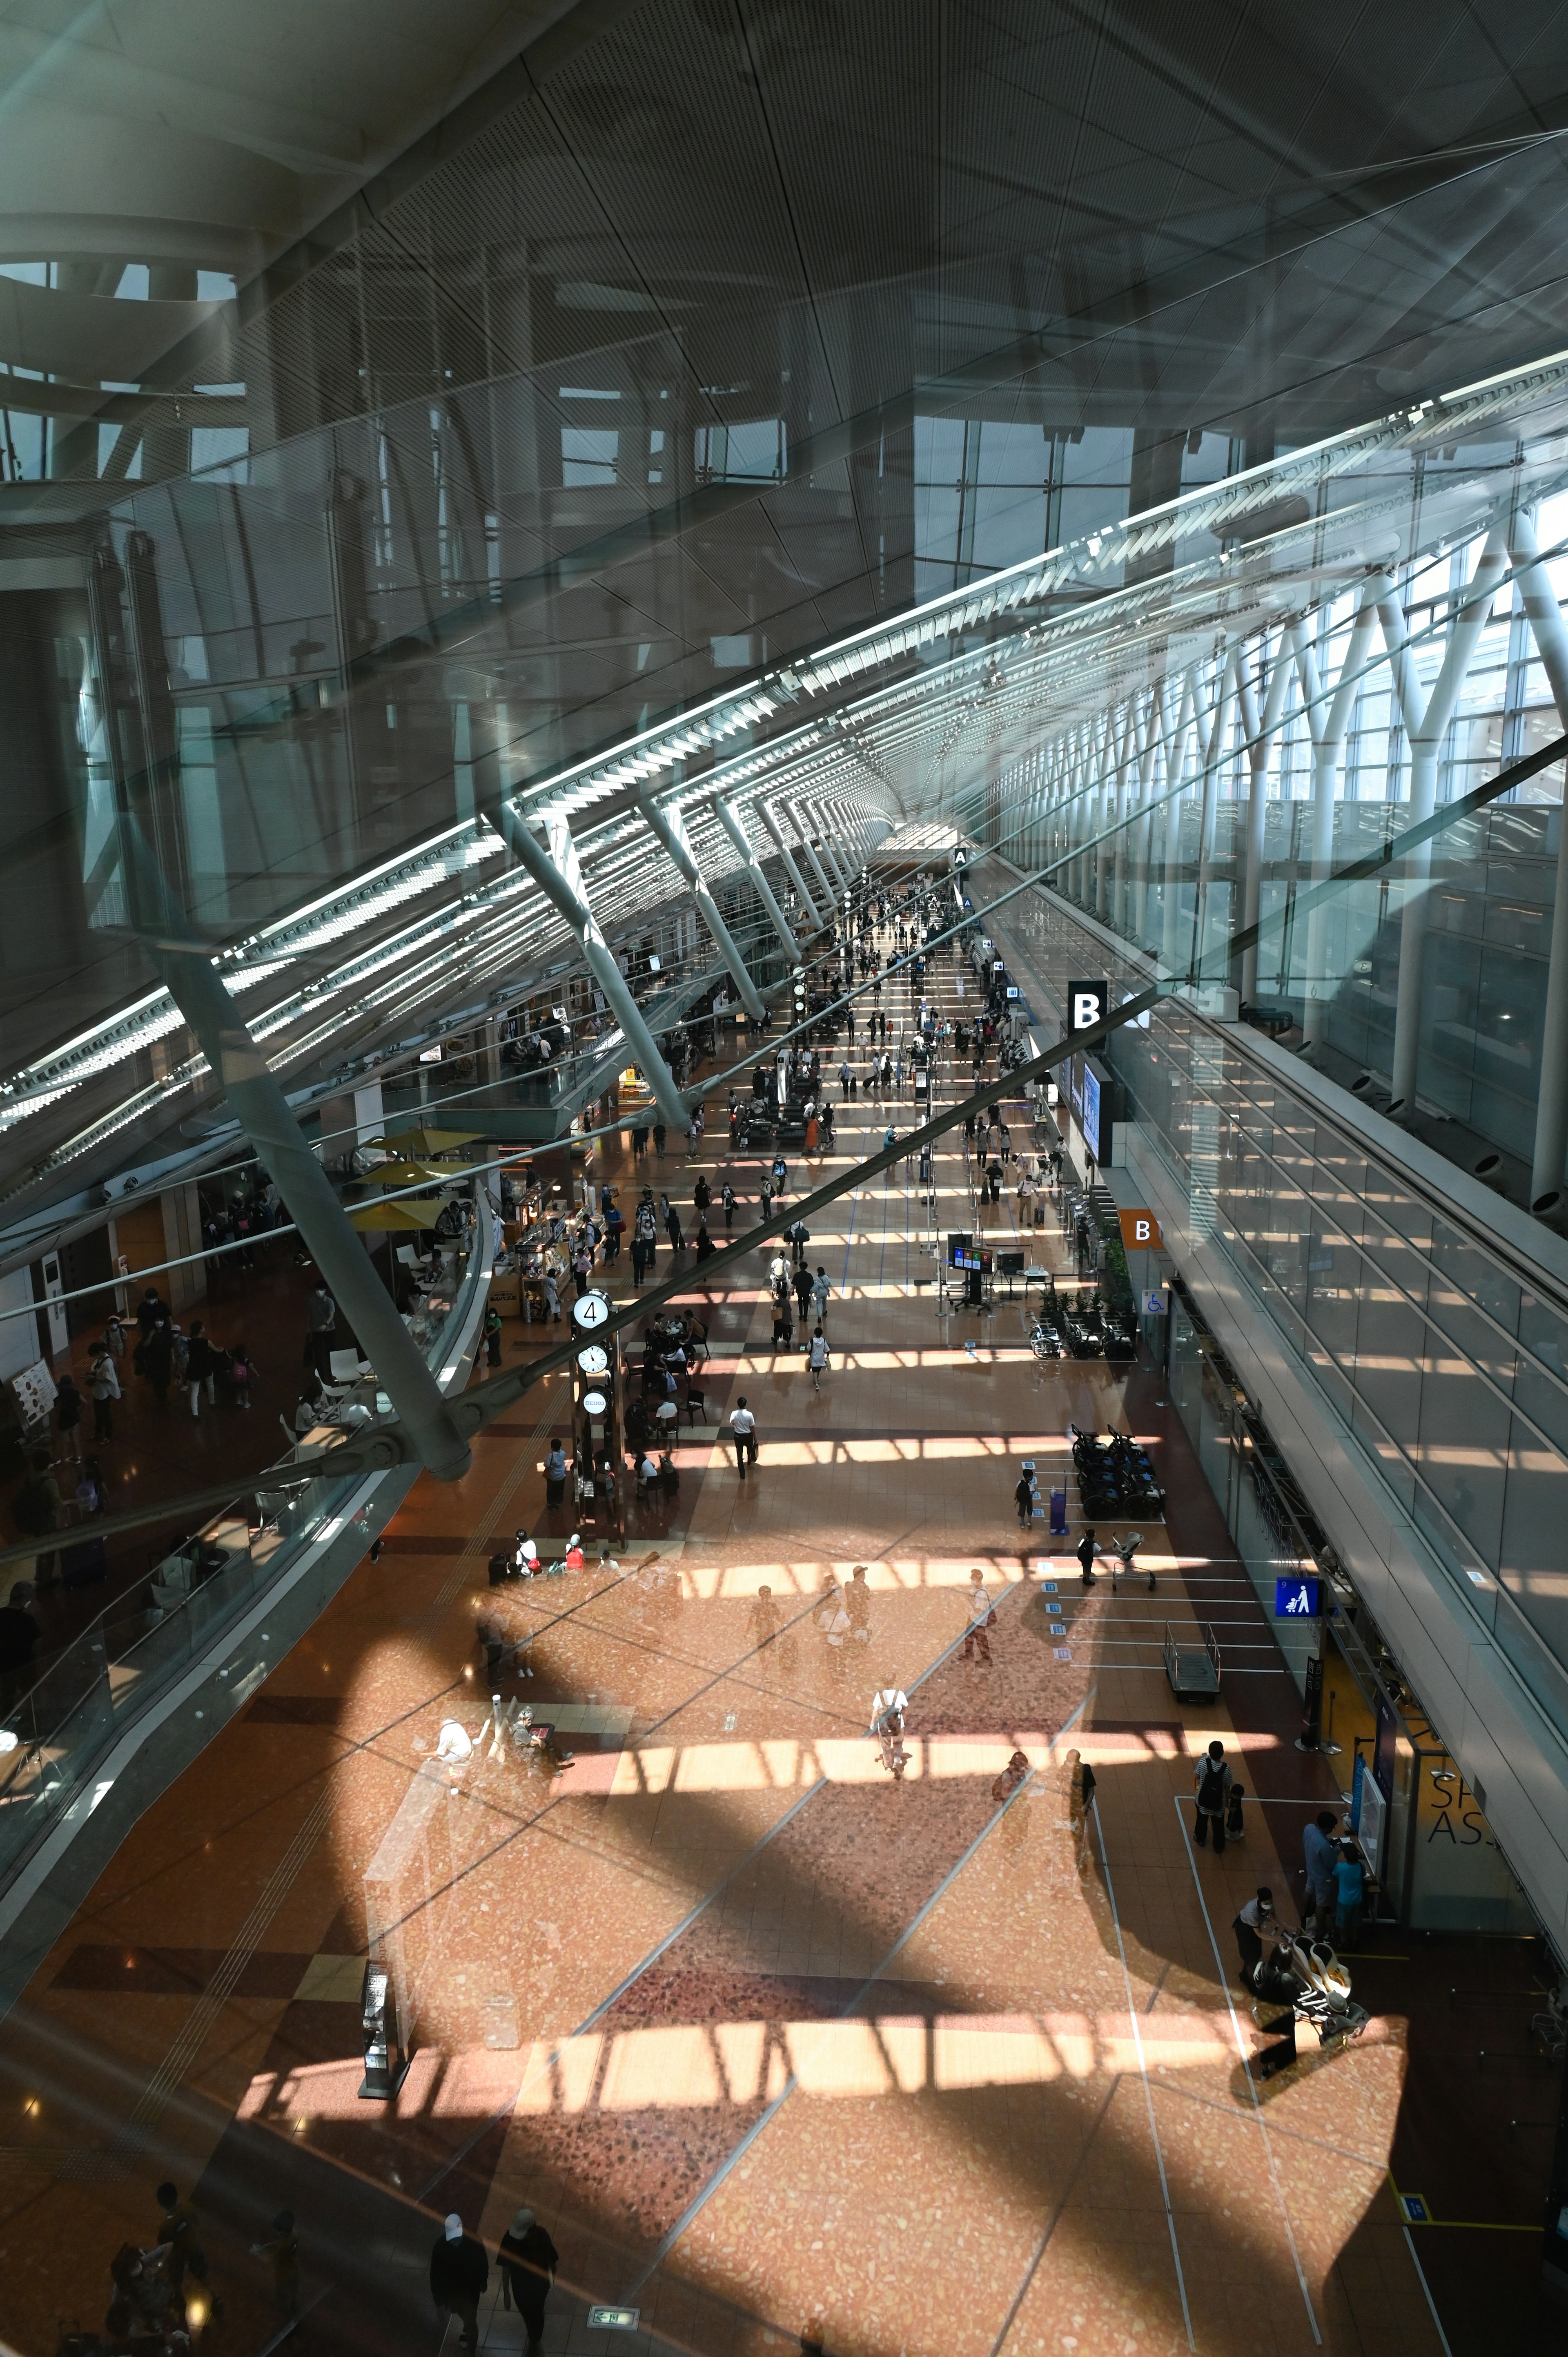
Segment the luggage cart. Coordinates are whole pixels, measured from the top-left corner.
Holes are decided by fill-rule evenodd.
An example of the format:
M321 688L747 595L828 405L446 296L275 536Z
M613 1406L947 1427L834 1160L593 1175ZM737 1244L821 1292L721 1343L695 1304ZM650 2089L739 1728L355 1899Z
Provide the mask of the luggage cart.
M1221 1680L1221 1656L1210 1624L1198 1624L1190 1631L1176 1632L1170 1622L1165 1626L1164 1654L1166 1674L1174 1695L1197 1698L1218 1695Z

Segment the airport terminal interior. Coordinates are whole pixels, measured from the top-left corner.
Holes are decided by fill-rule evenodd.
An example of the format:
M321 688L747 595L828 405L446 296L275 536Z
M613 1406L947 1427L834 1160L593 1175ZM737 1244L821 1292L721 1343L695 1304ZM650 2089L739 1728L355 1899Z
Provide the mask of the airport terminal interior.
M263 0L35 1L0 37L0 2357L1552 2357L1568 2346L1568 20L1477 0L1183 10L1111 0Z

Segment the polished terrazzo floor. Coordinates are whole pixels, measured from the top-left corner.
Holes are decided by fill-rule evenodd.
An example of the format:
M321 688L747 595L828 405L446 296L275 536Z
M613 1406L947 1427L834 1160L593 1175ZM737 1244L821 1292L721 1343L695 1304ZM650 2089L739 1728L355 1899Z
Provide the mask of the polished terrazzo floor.
M712 1266L711 1414L745 1390L759 1419L760 1464L744 1483L713 1426L682 1434L682 1492L605 1566L506 1593L499 1607L533 1674L505 1684L553 1727L566 1766L495 1742L473 1635L493 1533L547 1527L540 1473L554 1386L527 1397L456 1489L419 1484L386 1544L125 1844L3 2029L5 2341L27 2357L52 2350L62 2315L98 2321L121 2239L151 2234L158 2179L193 2186L223 2310L206 2345L249 2352L268 2337L267 2282L250 2249L285 2201L300 2215L308 2335L317 2347L402 2352L444 2345L424 2278L431 2239L450 2207L493 2246L521 2201L538 2211L563 2255L546 2348L941 2352L941 2357L1382 2350L1434 2357L1443 2347L1386 2173L1406 2066L1402 2019L1381 2011L1359 2048L1262 2084L1247 2068L1262 2041L1235 1981L1231 1916L1261 1879L1289 1891L1301 1813L1333 1789L1288 1748L1286 1681L1215 1517L1179 1510L1195 1471L1166 1434L1155 1376L1033 1360L1022 1298L979 1318L937 1313L925 1212L902 1170L843 1200L811 1241L832 1282L832 1368L819 1396L800 1360L774 1361L757 1265ZM1017 1528L1011 1494L1020 1456L1066 1480L1068 1427L1147 1411L1177 1501L1144 1548L1161 1591L1083 1594L1068 1548ZM413 2016L413 2065L393 2105L360 2102L356 2002L371 1915L396 1947ZM1189 1847L1192 1758L1219 1732L1270 1805L1219 1862ZM1198 1711L1171 1695L1159 1641L1197 1609L1227 1648L1227 1703ZM865 1728L875 1687L909 1692L908 1770L895 1781ZM832 1646L817 1624L825 1583L867 1566L864 1631ZM843 1108L841 1161L913 1117L865 1100ZM989 1664L963 1658L967 1591L978 1566L996 1609ZM961 1150L940 1157L935 1231L969 1224ZM1066 1756L1076 1745L1100 1779L1087 1828L1069 1820ZM439 1727L454 1715L480 1743L460 1772L433 1763ZM493 2276L481 2345L521 2347ZM636 2333L589 2331L589 2301L636 2308ZM992 1784L1015 1747L1035 1772L1003 1803ZM661 1175L685 1205L695 1171L671 1157ZM1028 1247L1062 1265L1054 1219ZM717 1104L706 1169L726 1164Z

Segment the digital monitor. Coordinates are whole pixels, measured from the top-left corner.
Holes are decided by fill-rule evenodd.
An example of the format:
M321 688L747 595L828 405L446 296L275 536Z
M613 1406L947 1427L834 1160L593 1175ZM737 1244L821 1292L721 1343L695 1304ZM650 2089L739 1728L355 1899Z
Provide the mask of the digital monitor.
M1016 1001L1020 996L1020 989L1017 985L1009 983L1006 986L1005 997L1011 1001Z
M1085 1059L1084 1064L1080 1124L1087 1151L1097 1162L1101 1159L1101 1091L1098 1080Z

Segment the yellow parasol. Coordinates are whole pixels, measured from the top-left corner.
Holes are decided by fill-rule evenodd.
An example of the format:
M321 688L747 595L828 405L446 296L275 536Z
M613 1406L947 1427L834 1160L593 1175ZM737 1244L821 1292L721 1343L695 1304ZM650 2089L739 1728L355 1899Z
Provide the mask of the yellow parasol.
M441 1216L442 1206L430 1201L414 1199L363 1202L351 1208L348 1214L350 1224L359 1230L371 1232L395 1229L427 1230L435 1227Z
M415 1125L410 1128L369 1142L392 1153L414 1158L450 1152L484 1137L485 1133L469 1133Z
M456 1166L414 1162L390 1161L377 1166L366 1175L378 1186L388 1188L410 1188L429 1185L451 1185L461 1173Z

